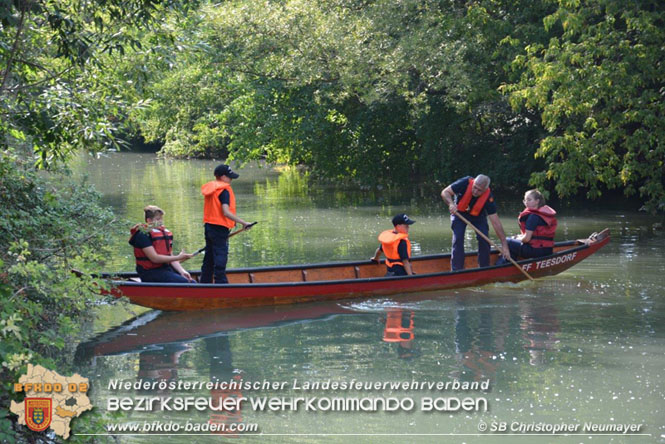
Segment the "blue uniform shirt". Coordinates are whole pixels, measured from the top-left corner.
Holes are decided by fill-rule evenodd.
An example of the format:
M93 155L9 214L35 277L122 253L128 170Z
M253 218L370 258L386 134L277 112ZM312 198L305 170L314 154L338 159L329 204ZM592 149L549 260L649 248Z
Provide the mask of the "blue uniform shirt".
M538 226L545 226L547 225L545 221L539 216L535 214L529 214L525 222L525 229L531 231L535 231Z
M229 190L224 189L220 194L218 198L220 202L222 205L225 204L230 205L230 195L228 191Z
M132 237L129 242L133 247L141 249L152 246L153 245L151 237L146 233L142 231L137 231Z

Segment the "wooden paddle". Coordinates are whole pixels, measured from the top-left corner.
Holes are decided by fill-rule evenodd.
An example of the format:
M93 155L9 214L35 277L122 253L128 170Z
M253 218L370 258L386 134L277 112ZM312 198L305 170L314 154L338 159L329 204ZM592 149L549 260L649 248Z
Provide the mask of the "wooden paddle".
M456 211L454 216L458 217L465 223L469 226L480 236L492 246L498 250L503 254L502 249L495 245L490 238L483 233L469 221L458 212ZM508 260L524 274L528 278L531 280L536 280L527 272L508 255Z
M256 221L252 223L241 229L237 230L230 234L229 234L228 238L230 238L240 233L249 229L258 223L258 221ZM193 257L199 254L204 251L206 247L203 247L198 250L192 254L192 258Z

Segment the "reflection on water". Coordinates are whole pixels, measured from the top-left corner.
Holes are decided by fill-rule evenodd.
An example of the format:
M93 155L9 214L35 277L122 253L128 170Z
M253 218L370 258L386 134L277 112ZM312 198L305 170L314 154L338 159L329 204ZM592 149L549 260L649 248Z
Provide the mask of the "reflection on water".
M371 413L285 411L263 412L247 408L218 412L129 412L110 418L109 422L163 420L258 424L262 433L289 435L252 438L238 433L237 441L284 442L318 442L322 437L298 435L316 433L408 434L407 440L432 441L437 438L417 434L476 434L479 421L642 423L648 436L628 437L597 436L591 442L665 442L665 422L663 418L665 351L665 305L662 276L665 272L665 233L656 225L663 220L644 215L562 209L558 239L582 238L609 226L613 241L595 255L558 276L529 282L391 298L215 312L172 313L146 312L137 318L117 307L101 309L94 337L78 347L79 373L91 377L93 404L103 407L108 398L119 394L107 387L110 380L227 381L268 381L288 383L284 390L201 390L187 395L211 397L308 396L389 396L408 397L487 396L489 412L381 412ZM391 214L403 210L417 220L410 234L422 255L450 250L449 220L436 195L419 201L377 192L346 193L314 185L294 169L283 173L254 167L240 169L241 178L234 182L241 217L261 222L254 229L235 238L231 245L231 267L359 259L369 257L376 247L376 235L388 226ZM80 164L118 213L135 222L148 201L165 208L168 225L176 234L176 248L194 249L203 244L199 185L209 180L215 161L161 161L147 155L123 154ZM479 381L490 380L491 392L454 393L423 390L351 392L295 390L292 381ZM125 234L117 238L118 258L109 266L116 271L134 267ZM517 206L499 209L507 232L516 233ZM467 442L510 442L506 436L456 437ZM588 442L589 436L556 437L556 442ZM151 436L120 437L121 442L152 442ZM404 442L405 436L382 436L372 442ZM539 442L553 442L553 436L521 438ZM330 442L347 442L349 437L328 436ZM183 394L170 391L151 396L178 396Z
M408 396L417 401L426 396L463 396L469 393L427 391L357 392L301 391L293 389L293 382L322 381L490 381L491 393L471 393L489 399L489 412L467 413L424 412L370 413L284 411L269 413L246 408L217 412L164 413L168 420L194 419L202 422L259 424L263 433L337 433L341 428L349 433L474 433L478 420L568 422L586 421L648 424L650 432L662 435L663 369L663 322L645 331L639 312L641 302L606 304L595 300L586 292L598 283L551 279L535 291L535 286L501 285L434 296L422 294L408 299L378 299L349 303L325 303L219 312L160 313L153 311L103 333L78 347L79 368L83 374L96 375L93 393L95 405L105 405L106 399L119 394L107 388L109 380L150 381L260 381L287 382L284 390L248 390L236 387L192 392L151 392L150 396L263 397L332 396ZM133 412L128 417L133 421L155 420L155 413ZM149 442L147 437L131 437L136 441Z

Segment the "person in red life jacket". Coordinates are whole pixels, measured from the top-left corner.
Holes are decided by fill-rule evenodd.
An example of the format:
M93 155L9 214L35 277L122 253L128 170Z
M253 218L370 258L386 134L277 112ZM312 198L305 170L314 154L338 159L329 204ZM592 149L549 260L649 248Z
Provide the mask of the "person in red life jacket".
M522 258L534 258L553 254L554 238L557 226L556 211L547 205L543 196L537 189L533 189L526 192L523 201L525 208L518 216L518 222L522 233L508 240L511 256L516 256Z
M490 177L481 174L474 178L467 176L460 179L445 188L441 193L442 200L448 205L451 216L451 227L453 232L452 243L451 266L452 271L464 269L465 256L464 249L464 236L467 224L454 215L457 211L481 232L487 236L489 232L489 228L487 220L489 218L495 232L501 241L503 254L510 254L505 233L497 213L496 206L490 187ZM490 244L480 236L476 235L478 243L478 267L488 267L490 260Z
M410 263L411 247L408 237L409 226L416 222L404 214L398 214L391 220L394 226L394 230L386 230L379 235L378 239L381 244L377 249L371 260L375 262L379 262L379 256L382 251L386 257L385 263L387 267L387 272L386 276L405 276L414 274Z
M230 230L235 227L236 223L242 224L245 229L250 224L236 215L236 200L231 185L232 180L240 177L228 165L222 164L215 168L214 173L216 180L206 183L200 188L204 198L204 210L205 254L202 266L200 283L212 283L214 278L214 282L218 284L229 283L226 274L226 267L228 259L228 238Z
M149 205L144 208L146 224L139 224L130 229L131 235L128 243L133 246L136 260L136 269L142 282L158 282L181 283L194 282L190 274L179 264L193 256L182 251L176 256L172 255L173 234L163 226L164 211L157 206Z

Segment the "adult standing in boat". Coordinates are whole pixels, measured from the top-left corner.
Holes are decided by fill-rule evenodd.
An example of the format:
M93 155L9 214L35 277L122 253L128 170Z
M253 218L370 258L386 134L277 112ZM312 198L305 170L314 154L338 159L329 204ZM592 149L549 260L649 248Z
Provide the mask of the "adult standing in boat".
M553 253L554 239L557 226L556 211L546 204L545 198L538 189L533 189L526 192L524 196L524 201L525 209L519 214L518 218L521 234L512 238L507 240L511 256L523 258L535 258L549 255Z
M183 251L177 256L172 255L173 234L163 226L164 211L157 206L149 205L144 208L145 224L137 224L130 230L131 236L129 242L134 248L134 253L136 260L136 269L142 282L187 283L193 280L190 274L179 264L193 256Z
M236 215L236 200L231 184L232 180L240 177L227 164L220 164L214 169L215 180L207 183L200 188L204 198L204 228L206 245L200 280L201 283L212 283L214 278L214 282L218 284L228 283L226 275L226 267L228 259L228 239L230 230L238 223L243 225L244 229L251 225Z
M416 222L404 214L398 214L392 220L394 230L386 230L379 235L378 239L381 244L377 249L371 260L375 262L379 262L379 256L381 252L386 256L387 276L399 276L414 275L410 261L411 247L408 237L409 226Z
M451 267L452 271L464 269L465 254L464 249L464 235L466 228L466 223L456 216L458 212L487 237L489 230L487 219L489 218L495 232L501 241L503 253L509 255L509 249L504 230L497 213L493 196L489 187L490 177L480 174L475 179L469 176L459 179L448 186L441 192L441 197L448 206L451 216L451 226L453 233L452 244ZM490 251L490 244L479 235L477 235L478 245L478 267L489 267Z

